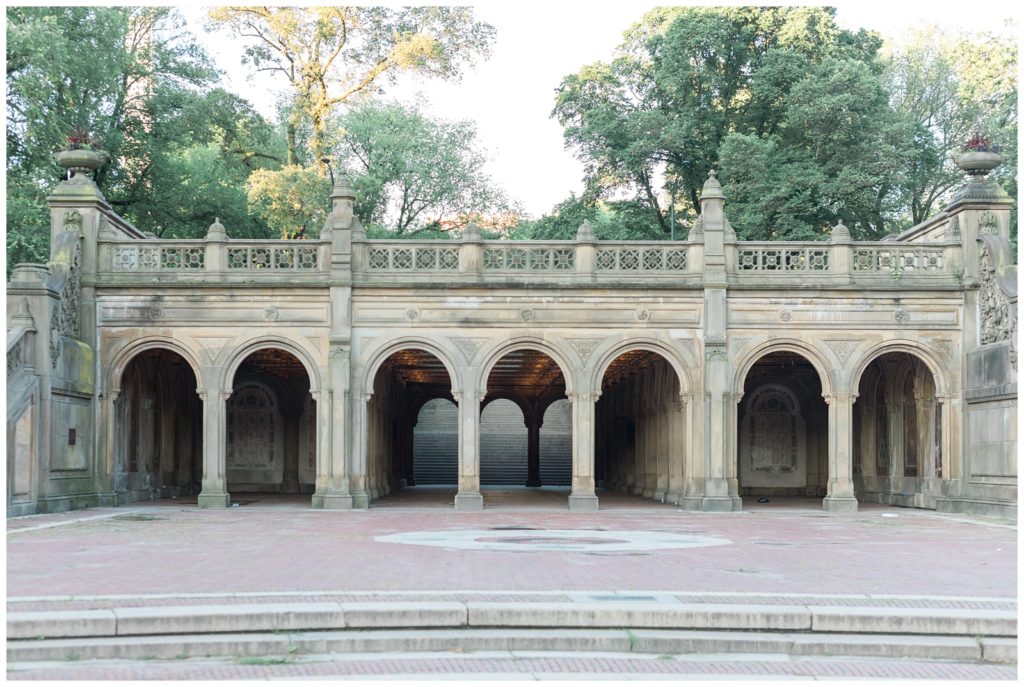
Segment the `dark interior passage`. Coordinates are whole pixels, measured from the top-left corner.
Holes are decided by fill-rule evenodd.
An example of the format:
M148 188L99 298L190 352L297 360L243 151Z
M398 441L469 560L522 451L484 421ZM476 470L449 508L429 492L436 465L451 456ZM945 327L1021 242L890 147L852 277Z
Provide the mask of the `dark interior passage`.
M196 391L197 383L191 366L177 353L163 349L151 349L141 353L129 362L121 379L121 390L115 402L116 429L115 442L117 456L114 472L114 487L121 501L135 501L161 498L194 496L200 492L202 477L202 402ZM68 437L69 441L88 440L88 437Z

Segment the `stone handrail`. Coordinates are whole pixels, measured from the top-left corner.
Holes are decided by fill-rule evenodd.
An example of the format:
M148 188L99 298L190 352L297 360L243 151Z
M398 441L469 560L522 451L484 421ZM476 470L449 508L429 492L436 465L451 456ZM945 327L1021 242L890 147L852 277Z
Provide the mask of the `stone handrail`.
M470 272L509 277L544 274L556 277L577 274L616 276L646 276L689 273L695 267L690 255L695 246L682 242L651 241L645 242L605 241L514 241L496 240L472 242L450 241L370 240L353 244L355 271L368 274L397 273L405 274Z
M329 261L330 241L284 240L218 240L214 239L186 240L149 239L140 241L100 240L99 245L99 268L101 272L114 274L151 273L166 275L210 272L237 274L259 272L313 274L326 272Z
M20 325L8 329L7 334L7 379L11 380L15 375L27 366L28 351L32 345L28 335L36 330L30 326Z
M834 245L824 242L744 242L737 242L734 248L735 258L729 262L733 269L740 272L828 272L833 270L832 250Z
M945 243L859 242L850 245L851 255L850 269L855 274L881 273L896 276L915 276L949 274L955 274L959 267L960 244L951 242Z
M948 213L942 212L900 233L894 240L901 243L921 243L925 242L932 243L945 241L950 234L949 223L954 220Z

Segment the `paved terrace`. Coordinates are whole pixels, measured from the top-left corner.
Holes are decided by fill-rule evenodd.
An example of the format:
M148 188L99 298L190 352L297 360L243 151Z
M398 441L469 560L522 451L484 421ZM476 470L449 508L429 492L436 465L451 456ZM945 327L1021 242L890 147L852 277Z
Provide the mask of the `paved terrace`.
M1017 530L1014 522L994 517L968 517L866 504L856 514L831 514L818 511L817 502L777 499L734 513L693 513L631 497L606 494L599 513L569 513L558 490L487 492L487 511L468 513L449 510L451 495L443 490L409 489L364 512L322 512L285 499L261 499L222 511L201 511L187 502L166 501L146 506L98 509L8 520L7 565L8 611L25 611L116 606L201 603L230 603L233 595L257 594L261 603L281 598L293 603L340 596L359 601L406 599L560 601L577 592L651 592L725 594L718 602L746 603L746 594L877 595L949 596L1017 599ZM509 550L485 550L378 541L380 537L411 532L443 533L456 530L483 530L508 541ZM712 537L729 543L685 548L622 550L590 540L624 531L642 531L670 537ZM577 551L551 542L541 530L576 530L583 544ZM94 597L106 595L139 597L106 601ZM55 600L73 595L81 601Z

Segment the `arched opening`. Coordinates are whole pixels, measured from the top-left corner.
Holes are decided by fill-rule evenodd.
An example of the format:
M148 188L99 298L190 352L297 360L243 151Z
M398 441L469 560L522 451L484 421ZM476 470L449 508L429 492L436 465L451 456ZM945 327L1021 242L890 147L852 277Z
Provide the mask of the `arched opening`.
M457 409L451 394L452 382L446 366L436 355L420 349L403 349L388 356L376 371L372 383L373 393L366 405L366 487L370 500L376 499L405 487L418 486L456 485L457 481L458 442Z
M680 494L684 456L683 407L680 401L680 380L669 362L660 354L644 350L632 350L619 355L608 366L602 378L602 393L596 404L595 476L599 487L661 501L676 502Z
M182 356L170 350L155 348L138 353L125 367L114 409L116 418L114 484L120 502L160 499L164 498L187 499L195 496L201 491L202 473L202 430L203 404L197 393L197 382L192 368ZM68 442L87 441L88 436L68 436Z
M315 486L316 468L316 407L310 393L309 375L300 361L292 353L276 348L264 348L249 354L239 365L234 375L231 395L226 402L227 428L226 487L235 502L244 503L247 495L286 494L312 494Z
M482 487L543 487L548 491L562 492L568 497L571 475L572 427L556 421L548 432L548 436L559 436L560 440L546 442L547 451L542 451L542 431L549 408L560 401L567 407L565 379L561 367L552 357L538 350L524 349L510 352L496 362L489 373L480 424L480 475ZM569 479L562 476L568 463Z
M503 398L499 398L487 403L481 411L480 424L480 486L523 486L527 484L529 450L528 423L521 408L513 401Z
M539 471L541 484L554 487L570 487L572 478L572 404L566 399L559 399L550 404L544 412L542 425L539 432Z
M738 487L740 496L757 497L821 497L826 495L828 480L828 454L829 448L828 407L822 396L822 382L815 368L804 356L788 351L777 351L763 356L752 366L744 381L744 392L738 411L737 437Z
M458 481L458 408L452 400L445 398L434 398L423 404L419 411L415 424L413 442L413 481L407 480L407 486L456 486Z
M863 370L858 387L858 399L854 406L853 467L855 493L859 500L913 507L935 508L935 498L940 492L943 472L941 404L937 401L935 380L927 365L918 357L905 352L890 352L878 356Z

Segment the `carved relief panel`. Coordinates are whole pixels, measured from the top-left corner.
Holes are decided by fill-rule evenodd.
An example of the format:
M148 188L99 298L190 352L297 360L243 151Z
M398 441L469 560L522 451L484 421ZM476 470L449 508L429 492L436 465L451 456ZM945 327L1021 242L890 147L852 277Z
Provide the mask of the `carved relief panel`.
M755 390L745 402L740 432L740 485L746 487L801 487L806 485L806 439L805 422L802 416L799 401L791 390L781 384L766 384Z
M228 481L243 484L259 483L260 484L281 482L283 465L282 436L282 419L276 398L271 389L257 382L247 382L238 387L227 403L227 452Z

